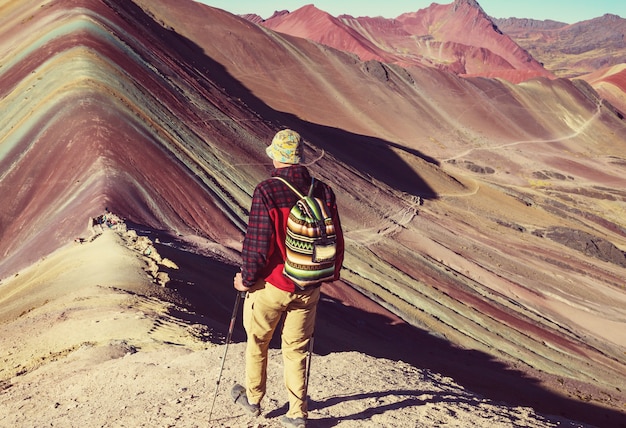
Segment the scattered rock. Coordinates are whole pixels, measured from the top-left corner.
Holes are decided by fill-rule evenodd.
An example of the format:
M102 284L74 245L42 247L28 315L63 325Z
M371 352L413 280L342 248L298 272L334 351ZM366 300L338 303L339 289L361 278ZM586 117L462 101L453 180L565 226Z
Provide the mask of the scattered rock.
M626 254L613 244L607 240L579 230L565 227L554 227L545 231L544 236L568 247L584 253L589 256L624 267L626 267Z
M478 165L471 161L465 161L457 162L456 160L452 160L448 163L455 164L469 170L475 173L482 174L495 174L495 169L491 167Z
M165 272L158 272L155 276L157 283L163 287L165 287L169 283L170 279L169 275Z
M567 180L573 180L574 178L570 176L566 176L563 174L558 172L548 171L536 171L532 174L534 178L541 180L547 180L552 179L564 181Z

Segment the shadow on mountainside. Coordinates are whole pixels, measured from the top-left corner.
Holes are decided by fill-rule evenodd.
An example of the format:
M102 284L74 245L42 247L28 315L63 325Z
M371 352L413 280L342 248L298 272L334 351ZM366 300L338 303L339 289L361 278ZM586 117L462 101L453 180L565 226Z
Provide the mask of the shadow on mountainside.
M323 355L342 352L354 351L378 358L405 362L419 369L425 369L451 378L465 389L495 402L504 402L510 406L530 407L545 415L552 415L603 427L626 427L624 413L577 399L571 399L544 388L539 380L480 351L459 348L419 328L395 321L392 315L384 316L385 311L373 313L343 303L323 292L318 311L315 338L314 354ZM201 323L213 331L211 342L224 344L236 296L232 286L234 274L238 271L238 267L205 255L198 254L166 234L149 231L150 239L158 237L162 244L154 244L161 255L175 261L180 269L168 271L171 281L168 287L170 298L192 310L174 315L189 323ZM394 409L453 400L464 400L463 396L446 396L430 391L403 391L389 390L343 397L339 390L336 397L318 401L311 397L311 410L317 410L332 406L334 401L358 400L366 397L383 398L392 394L397 396L423 394L433 395L427 400L406 399L392 405ZM380 406L375 406L363 412L345 417L340 420L361 420L391 409L382 400ZM245 341L245 333L242 326L240 305L232 339L233 344ZM331 418L316 421L320 427L333 426L340 421ZM276 349L280 347L279 333L275 333L270 346ZM339 282L332 287L350 287ZM311 369L316 370L314 356ZM365 371L363 375L365 383L368 375Z
M459 348L447 341L434 336L428 331L405 324L391 324L388 318L345 305L335 299L324 299L320 305L317 325L315 353L323 354L353 350L375 357L407 362L417 368L427 369L451 378L466 389L496 402L505 402L509 405L530 407L546 415L555 415L600 426L625 427L624 413L560 395L543 387L539 380L481 351Z
M265 125L271 124L272 132L280 128L288 127L300 132L307 142L321 151L325 151L366 177L372 177L400 191L427 199L435 197L435 192L394 150L399 150L406 154L438 166L439 162L415 149L405 147L397 143L373 137L355 134L341 129L315 124L299 119L296 115L275 110L257 97L239 81L229 74L223 65L206 55L205 51L193 41L169 29L163 27L132 2L116 2L108 1L110 7L116 11L122 18L129 16L145 27L144 34L157 38L154 42L162 49L178 57L177 66L193 81L193 85L200 85L206 93L215 96L214 86L223 89L224 93L218 93L217 97L226 95L231 101L236 100L265 122L260 136L269 144L274 134L263 135L268 129ZM265 155L262 147L249 147L252 156ZM233 143L228 139L223 141L225 151ZM224 104L224 100L209 100L216 105ZM218 135L211 135L213 140Z

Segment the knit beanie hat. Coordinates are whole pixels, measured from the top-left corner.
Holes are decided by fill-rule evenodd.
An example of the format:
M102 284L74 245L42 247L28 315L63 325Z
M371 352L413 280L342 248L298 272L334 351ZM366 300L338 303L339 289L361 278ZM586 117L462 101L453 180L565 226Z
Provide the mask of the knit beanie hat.
M270 146L267 147L266 152L269 158L285 164L297 164L301 162L303 157L303 149L300 135L296 132L289 129L278 131L274 137Z

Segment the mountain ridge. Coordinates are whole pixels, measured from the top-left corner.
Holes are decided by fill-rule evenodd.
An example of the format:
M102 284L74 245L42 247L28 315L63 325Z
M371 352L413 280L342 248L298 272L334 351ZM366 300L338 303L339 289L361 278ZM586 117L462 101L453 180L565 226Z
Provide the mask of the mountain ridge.
M434 4L427 9L403 14L394 19L342 16L335 18L311 5L305 6L293 12L276 14L265 20L253 19L259 24L276 31L306 38L338 49L356 53L361 60L374 60L406 66L424 66L435 67L461 75L479 75L488 68L490 75L518 70L530 77L551 75L525 51L497 29L477 3L461 1L446 5ZM332 24L332 28L320 25L321 21ZM429 21L438 23L436 27L430 26Z
M626 20L616 15L606 14L603 16L577 23L550 28L539 26L528 27L518 20L496 20L498 27L508 34L537 57L542 58L542 62L558 76L571 78L584 76L600 68L606 68L626 62L626 46L623 39L623 34L626 29Z
M619 414L620 393L613 390L623 373L619 360L624 345L618 329L623 311L622 267L609 261L600 262L556 239L556 225L604 239L623 251L626 247L619 207L623 201L624 119L581 80L536 78L517 85L497 79L465 78L433 68L404 68L375 61L361 61L351 54L263 28L239 17L191 2L149 1L128 2L86 0L59 2L42 9L36 1L20 5L21 15L3 15L6 24L31 23L41 42L26 41L19 48L28 53L0 70L13 84L2 88L7 113L1 137L0 183L6 203L2 207L2 279L85 232L87 220L107 208L141 229L150 229L218 248L222 258L209 257L221 277L208 276L209 291L228 301L224 271L234 267L251 191L270 166L262 151L276 129L287 126L300 130L305 138L312 172L335 187L341 207L349 246L343 281L329 290L329 295L351 286L406 321L455 346L479 352L527 369L553 391L571 398L560 403L559 412L575 403L580 407L567 415L584 419L587 411L598 421L604 408ZM43 101L61 107L63 89L76 101L53 116L36 115ZM511 392L506 399L542 406L529 396ZM587 402L575 398L580 388L592 391ZM31 64L41 44L49 56ZM182 278L176 288L187 290Z
M439 68L466 76L476 75L492 78L501 78L517 83L541 75L548 77L582 78L599 68L607 68L624 62L625 49L622 36L625 19L616 15L610 14L571 24L550 20L538 20L523 18L493 18L487 15L477 2L460 1L447 4L435 4L415 12L407 12L394 19L362 17L356 18L350 15L342 15L334 18L355 29L357 35L348 37L357 45L347 45L345 41L324 40L327 29L317 36L314 31L304 34L295 24L280 30L288 33L294 27L294 34L355 53L365 59L371 59L408 66L420 65ZM441 16L446 13L459 14L476 13L473 24L461 31L447 29L441 33L445 40L439 40L439 36L430 33L427 23L429 19L436 19L441 23ZM365 50L354 47L362 43L364 39L376 45L387 36L370 32L373 27L385 28L390 26L398 28L409 39L418 38L429 44L429 50L422 49L411 41L403 41L401 37L392 38L378 46L383 52L372 53L371 48ZM283 10L266 19L254 14L245 15L246 19L271 28L279 28L292 12ZM433 43L444 43L440 49L447 53L442 57L433 54ZM490 27L505 41L495 41L493 36L486 36L484 31ZM474 25L482 21L483 30L478 32L476 40L466 36L475 33ZM419 55L417 59L397 54L399 49ZM595 35L607 34L607 39L594 41ZM524 61L539 62L528 70ZM405 27L412 24L413 28L405 32ZM398 26L398 20L406 21L404 25ZM492 65L483 68L481 61ZM539 72L540 66L545 66L544 72ZM514 56L520 59L511 61ZM621 102L618 107L624 110ZM493 68L504 68L497 71Z

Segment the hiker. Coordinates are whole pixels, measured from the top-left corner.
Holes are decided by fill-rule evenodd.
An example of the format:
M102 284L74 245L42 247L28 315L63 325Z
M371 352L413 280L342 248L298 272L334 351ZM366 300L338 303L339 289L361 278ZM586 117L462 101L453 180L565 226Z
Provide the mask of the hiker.
M90 231L92 239L101 234L103 231L102 223L104 222L103 217L101 214L100 216L96 217L89 217L88 224L88 230ZM98 228L99 232L96 230Z
M247 230L243 244L241 272L234 276L234 289L247 293L244 301L243 322L247 335L247 344L245 358L245 386L235 385L232 390L233 399L251 415L256 416L260 415L260 403L266 392L266 381L267 357L270 341L280 320L284 317L281 335L285 385L288 395L289 409L280 422L287 427L305 427L308 414L307 407L307 353L313 333L317 306L320 296L320 283L301 289L290 279L283 274L286 255L285 234L290 210L299 199L298 195L281 179L269 178L258 184L254 191ZM300 135L295 131L287 129L277 132L266 152L273 162L272 177L281 177L304 194L308 193L312 184L312 178L307 168L301 164L303 157L303 146ZM321 200L335 227L336 246L334 274L330 280L338 280L343 259L344 243L334 192L324 183L315 179L311 195Z

